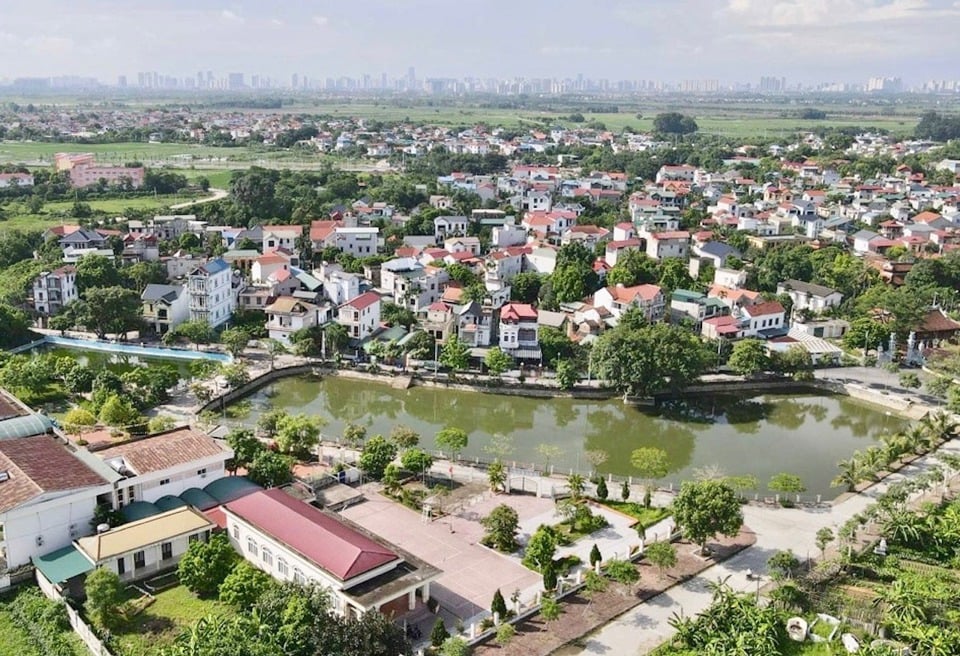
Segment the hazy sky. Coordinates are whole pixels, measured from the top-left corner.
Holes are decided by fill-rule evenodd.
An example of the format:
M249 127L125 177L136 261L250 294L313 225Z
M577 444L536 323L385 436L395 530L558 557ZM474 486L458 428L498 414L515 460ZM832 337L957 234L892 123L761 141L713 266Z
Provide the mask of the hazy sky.
M408 66L416 66L417 77L574 77L578 74L615 79L712 79L755 82L760 75L784 75L791 82L858 81L875 75L902 76L908 83L960 77L959 0L270 0L0 0L0 77L67 74L92 75L108 81L143 70L181 76L212 69L218 77L230 71L265 74L287 81L293 71L318 78L386 72L391 78L404 75Z

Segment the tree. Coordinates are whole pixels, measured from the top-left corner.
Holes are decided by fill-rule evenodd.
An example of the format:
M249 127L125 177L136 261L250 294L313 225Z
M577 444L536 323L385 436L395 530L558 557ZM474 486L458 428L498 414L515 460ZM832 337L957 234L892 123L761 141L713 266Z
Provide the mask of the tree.
M719 533L728 536L737 535L743 523L742 508L734 490L725 482L713 480L682 483L679 493L674 500L674 518L686 537L700 546L702 552L706 552L706 541Z
M466 432L459 428L448 426L443 429L436 435L435 440L436 444L441 448L452 453L452 460L457 461L460 452L468 445L468 436Z
M139 295L133 290L118 286L111 287L100 287L87 290L85 297L85 306L86 310L80 320L83 325L96 333L99 338L103 339L107 333L124 334L139 327L140 323L141 303Z
M575 502L581 501L586 488L586 480L581 474L574 473L567 476L567 484L571 499Z
M116 394L114 394L108 397L106 401L100 409L99 418L102 423L108 426L121 429L140 424L142 419L139 413L127 399Z
M470 360L470 351L466 344L455 335L447 339L442 348L439 357L439 361L441 365L454 371L463 370L467 368Z
M110 258L100 255L89 255L81 259L76 265L77 273L77 285L80 292L84 293L94 288L120 287L124 283L123 278Z
M237 357L243 353L250 341L250 335L246 330L239 328L228 328L223 331L220 336L220 342L232 356Z
M806 489L799 476L783 472L781 472L772 476L768 484L768 488L772 491L787 494L791 493L796 494L803 493Z
M247 476L252 481L266 488L278 487L289 483L294 479L292 470L293 460L289 457L268 449L264 449L255 455L248 468Z
M606 564L605 570L610 579L624 585L631 585L639 580L640 575L636 567L630 561L618 559L610 559Z
M392 303L385 303L382 308L381 313L381 320L385 323L392 325L399 325L409 330L414 325L418 322L415 313L405 307Z
M524 272L514 276L510 282L511 292L511 301L529 304L536 304L544 278L541 274L534 272Z
M264 444L257 439L253 431L248 429L238 427L230 430L226 437L227 444L234 453L233 462L233 472L240 468L248 468L253 461L265 448Z
M815 539L815 543L817 547L821 552L821 556L825 555L825 550L828 544L834 540L835 536L832 530L828 527L822 527L816 532Z
M403 425L396 425L391 431L390 438L399 449L410 449L418 445L420 437L418 433L411 428Z
M519 523L519 518L516 510L505 504L499 504L485 517L481 519L481 524L486 530L482 543L504 553L511 553L517 549L517 534Z
M124 585L117 574L113 571L99 566L85 578L84 588L87 598L84 606L93 623L102 629L114 629L123 618L122 610L124 606Z
M607 487L606 481L604 478L600 478L599 482L597 483L596 490L596 497L602 501L605 501L608 497L609 493Z
M735 343L727 363L729 367L739 375L751 376L769 369L770 359L767 352L766 346L763 340L752 338L747 338Z
M243 611L248 611L253 607L263 594L265 590L273 584L273 579L266 573L250 564L244 560L240 560L219 587L219 600Z
M445 626L442 618L438 617L431 632L430 639L431 645L436 648L439 648L450 636Z
M551 561L543 568L542 575L542 584L545 590L552 591L556 589L558 581L557 566L555 562Z
M491 613L496 614L500 620L504 620L507 615L507 609L505 601L499 588L495 592L490 606Z
M203 320L189 320L179 325L168 334L174 337L182 337L190 342L194 344L208 344L214 341L216 335L209 323Z
M627 502L629 500L631 492L628 482L626 480L622 482L621 487L620 495L623 502Z
M323 337L326 347L328 353L336 354L346 347L350 338L345 326L336 322L330 322L323 330Z
M494 347L489 350L485 356L484 361L489 373L495 376L498 376L510 369L513 364L513 358L499 348L501 347Z
M168 431L176 426L176 421L173 417L166 415L158 415L150 418L147 424L147 430L149 434L154 434Z
M677 112L667 112L656 115L653 122L654 130L662 134L677 135L684 135L693 133L698 130L698 126L696 122L693 118Z
M551 565L558 543L558 536L556 530L551 526L541 524L531 537L524 551L523 564L529 568L542 572L544 568Z
M798 559L791 550L782 550L777 552L768 559L767 565L772 577L775 581L779 581L785 578L793 578L794 574L799 570L800 564Z
M233 569L238 558L225 533L214 533L207 542L198 540L191 543L179 562L177 571L180 582L190 590L201 597L208 597L216 594L220 586Z
M401 463L404 469L410 472L421 473L425 474L433 465L433 456L422 449L418 448L411 448L404 451L401 455ZM396 448L395 443L391 439L391 443Z
M547 443L540 443L537 447L537 452L544 460L544 472L551 473L551 462L560 457L563 453L563 449L558 445Z
M278 421L275 441L279 450L284 453L303 458L307 457L315 446L319 443L321 428L325 422L319 417L311 417L304 414L286 415Z
M662 579L666 569L673 567L677 564L677 554L674 545L668 541L659 541L646 546L643 555L651 564L658 568L660 578Z
M556 371L556 379L558 387L563 390L569 390L575 387L580 378L577 366L572 361L564 360L556 363L555 367Z
M360 424L348 423L344 428L342 437L344 444L350 447L355 448L362 445L366 439L367 435L367 430L365 426Z
M607 273L606 284L613 286L621 284L626 287L630 287L642 284L654 284L660 279L659 268L657 261L649 257L643 252L639 250L629 250L618 256L616 265Z
M164 264L160 262L150 261L142 261L121 269L121 273L132 282L137 292L142 294L147 285L152 284L163 284L167 282L167 270Z
M544 622L544 630L548 624L558 620L562 613L562 609L560 605L553 597L546 596L541 600L540 615Z
M381 435L375 435L366 442L360 455L359 460L360 468L369 476L375 479L380 479L383 475L385 468L396 458L397 452L396 445Z
M499 459L492 462L489 466L487 471L489 484L492 492L496 492L502 490L506 491L507 475L506 469Z
M18 346L29 341L30 337L30 319L28 314L22 310L0 302L0 324L4 329L0 334L0 348L6 349ZM57 329L54 325L50 327ZM72 327L72 323L68 327Z
M288 348L284 343L276 339L268 339L266 342L267 351L270 358L270 369L274 369L276 358L279 356L288 353Z
M647 481L646 488L649 494L653 481L665 477L669 470L669 463L667 453L662 449L654 447L643 447L635 450L631 453L631 464L639 473L641 477Z
M96 417L90 412L84 408L76 407L66 413L63 419L63 424L65 429L68 433L75 434L82 437L83 428L95 426L97 421Z
M589 561L591 568L595 567L597 563L602 562L602 556L598 546L596 543L594 543L589 554Z
M621 326L603 333L593 345L591 358L593 369L597 375L625 395L646 396L664 390L681 390L701 375L708 359L699 337L683 327L660 323L637 329Z

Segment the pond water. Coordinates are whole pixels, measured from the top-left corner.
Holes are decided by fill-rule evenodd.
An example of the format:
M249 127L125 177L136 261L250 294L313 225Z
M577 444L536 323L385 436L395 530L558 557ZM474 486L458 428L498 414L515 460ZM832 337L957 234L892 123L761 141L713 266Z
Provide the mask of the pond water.
M119 374L132 369L138 366L163 365L176 369L182 378L190 378L189 366L191 361L187 360L145 356L122 353L112 353L87 349L58 346L43 346L42 352L57 357L64 356L72 358L96 371L105 367Z
M420 387L400 391L383 384L339 378L298 377L279 380L251 396L253 411L245 421L253 423L261 412L275 408L321 416L328 422L323 431L325 436L338 436L347 423L366 424L369 435L388 434L394 425L405 424L420 433L423 447L434 448L434 435L445 426L456 426L469 433L469 444L463 456L487 456L483 449L496 433L511 437L514 445L513 461L544 463L537 446L546 442L560 447L562 453L552 461L560 469L576 468L586 473L590 468L586 450L603 450L610 456L599 471L623 476L635 475L630 466L630 452L639 447L660 447L669 455L670 473L664 481L690 480L696 467L717 466L727 475L757 475L763 489L771 475L783 471L799 475L811 494L835 495L839 490L829 488L839 461L871 445L877 438L906 426L905 420L847 397L824 395L804 391L763 395L705 396L673 401L655 409L626 406L618 399L603 401L528 398Z

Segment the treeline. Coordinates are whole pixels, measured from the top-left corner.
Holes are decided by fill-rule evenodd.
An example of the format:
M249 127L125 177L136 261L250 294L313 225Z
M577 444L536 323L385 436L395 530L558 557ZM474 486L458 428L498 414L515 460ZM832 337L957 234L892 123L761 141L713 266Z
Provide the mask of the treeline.
M915 130L916 137L923 139L927 139L937 141L947 141L960 138L960 115L953 116L949 116L932 111L923 114Z

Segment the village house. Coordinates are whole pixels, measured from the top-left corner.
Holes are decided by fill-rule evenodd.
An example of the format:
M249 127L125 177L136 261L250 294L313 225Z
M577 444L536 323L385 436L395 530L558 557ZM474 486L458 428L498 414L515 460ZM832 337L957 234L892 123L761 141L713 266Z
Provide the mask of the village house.
M291 346L290 335L296 331L313 327L319 324L319 308L315 305L298 299L292 296L280 296L272 303L263 309L267 316L266 328L270 339L274 339L287 346Z
M298 246L297 242L303 233L303 227L299 225L267 225L263 227L261 247L261 251L265 253L279 249L283 249L288 252L295 252Z
M697 332L701 332L703 322L712 318L729 314L731 310L718 299L709 297L702 293L689 290L675 290L671 296L669 312L671 323L691 322Z
M742 328L741 333L743 337L753 337L768 338L781 335L786 333L785 320L785 310L781 304L775 301L768 301L742 307L738 311L734 311L734 315L740 320Z
M455 332L456 326L456 317L452 305L439 301L430 305L426 310L425 317L421 320L420 325L421 329L433 336L438 343L443 344Z
M530 305L519 303L508 303L501 308L498 332L499 345L503 351L518 359L525 360L539 359L541 355L538 337L538 311Z
M235 299L232 288L232 273L228 264L220 257L192 270L188 275L187 286L189 297L190 321L204 321L214 328L221 326L229 321L233 312Z
M665 300L661 289L658 285L645 284L627 287L620 283L615 286L608 286L597 291L593 298L593 306L607 309L615 319L619 319L629 308L637 308L649 323L657 322L663 318L665 309Z
M188 320L190 314L189 301L189 295L183 285L175 285L155 284L151 283L147 285L141 294L142 314L142 319L148 331L156 335L163 335L174 329L182 323Z
M468 219L466 216L440 216L433 219L435 243L438 245L452 237L462 237L467 235Z
M456 322L459 339L472 348L479 348L491 346L493 338L493 308L485 307L475 301L471 301L460 306L457 312Z
M354 298L339 306L337 321L346 328L350 338L357 341L362 341L371 335L380 328L381 306L381 298L377 293L368 291Z
M685 231L671 231L667 232L650 233L640 235L646 237L646 254L653 259L660 260L667 258L675 258L686 259L688 254L689 236L689 232Z
M36 312L44 316L53 316L79 298L76 277L77 273L75 266L67 265L48 272L42 272L33 282L32 290L33 306Z
M777 295L785 294L789 296L793 302L792 309L793 314L806 310L815 315L820 314L830 308L839 306L843 298L842 294L828 287L791 279L779 283L777 289Z

